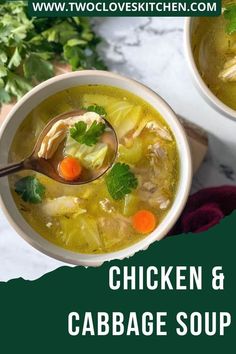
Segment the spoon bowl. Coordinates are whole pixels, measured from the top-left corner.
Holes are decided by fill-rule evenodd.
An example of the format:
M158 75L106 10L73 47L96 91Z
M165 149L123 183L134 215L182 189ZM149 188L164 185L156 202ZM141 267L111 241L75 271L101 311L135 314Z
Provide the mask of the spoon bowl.
M42 131L39 136L32 152L28 157L23 160L19 162L10 164L4 167L0 167L0 178L17 172L23 170L32 170L43 174L61 183L73 185L79 185L89 183L99 178L107 172L112 166L116 158L118 150L118 139L115 131L111 124L104 118L102 118L112 135L112 145L113 153L105 167L101 168L97 174L87 173L82 173L81 178L72 181L63 179L58 172L57 168L58 162L56 157L56 163L52 163L54 158L48 159L40 158L38 155L43 140L46 135L50 130L54 124L60 120L84 114L87 111L83 110L74 110L67 112L63 113L55 117L49 121Z

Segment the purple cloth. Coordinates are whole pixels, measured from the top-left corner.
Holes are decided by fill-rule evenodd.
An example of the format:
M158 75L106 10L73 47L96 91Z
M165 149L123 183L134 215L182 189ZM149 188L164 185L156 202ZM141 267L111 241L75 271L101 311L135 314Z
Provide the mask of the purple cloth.
M201 190L194 194L189 197L187 204L183 212L178 221L174 227L168 235L173 235L190 232L195 233L199 233L207 230L213 226L219 223L224 216L229 215L232 211L236 209L236 186L223 186L219 187L208 188Z

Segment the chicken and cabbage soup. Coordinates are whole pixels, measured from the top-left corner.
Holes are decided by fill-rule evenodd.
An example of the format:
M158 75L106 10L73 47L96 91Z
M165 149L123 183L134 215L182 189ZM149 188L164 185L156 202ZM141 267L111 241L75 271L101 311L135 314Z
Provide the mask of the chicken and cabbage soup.
M225 0L222 3L223 8L221 17L204 17L194 19L194 30L192 40L192 44L193 52L196 64L201 75L206 84L215 95L218 98L232 109L236 110L236 2L234 1Z
M23 216L33 229L49 241L66 249L81 253L103 253L116 251L128 247L150 234L160 223L169 211L175 197L179 175L179 162L177 145L173 134L163 118L152 106L126 91L108 86L91 85L76 87L62 91L48 98L33 110L25 119L16 132L11 148L10 157L11 161L17 161L29 155L32 150L39 135L47 123L54 117L62 113L78 110L78 115L55 124L44 138L38 157L50 161L56 158L57 163L52 164L59 175L66 181L78 180L85 173L94 173L105 166L114 151L109 129L104 122L109 122L114 129L118 140L117 156L111 168L103 175L94 181L83 185L70 185L58 182L44 175L30 171L19 172L9 178L12 193L17 206Z

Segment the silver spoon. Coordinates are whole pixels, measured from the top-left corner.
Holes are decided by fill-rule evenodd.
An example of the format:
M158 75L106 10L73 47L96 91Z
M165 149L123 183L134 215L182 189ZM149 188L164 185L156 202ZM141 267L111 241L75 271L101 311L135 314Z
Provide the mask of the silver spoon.
M107 164L104 168L100 169L97 174L86 172L82 173L78 180L72 181L64 180L58 173L56 165L52 163L54 158L50 159L39 158L38 155L42 142L45 136L49 131L54 124L59 120L64 119L75 116L81 115L86 112L82 110L75 110L73 111L67 112L59 115L50 120L43 130L39 136L32 152L30 156L19 162L10 164L4 167L0 167L0 178L17 172L23 170L32 170L43 174L61 183L73 185L78 185L88 183L93 181L97 179L107 172L108 170L113 164L116 158L118 150L118 141L117 136L112 126L107 120L103 118L107 127L111 131L112 149L112 153Z

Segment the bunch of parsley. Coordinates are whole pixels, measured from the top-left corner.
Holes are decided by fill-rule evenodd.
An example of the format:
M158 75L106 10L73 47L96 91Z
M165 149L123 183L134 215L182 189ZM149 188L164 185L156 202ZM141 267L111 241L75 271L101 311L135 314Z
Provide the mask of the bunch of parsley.
M226 32L230 35L236 32L236 3L229 3L224 9L224 18L225 18L227 22L226 27Z
M14 98L20 98L36 84L53 76L54 72L52 61L63 61L70 64L73 70L97 68L98 69L105 69L105 66L96 51L96 47L100 40L95 34L86 18L29 18L27 14L27 2L23 1L16 1L12 2L0 0L0 104L9 102Z

